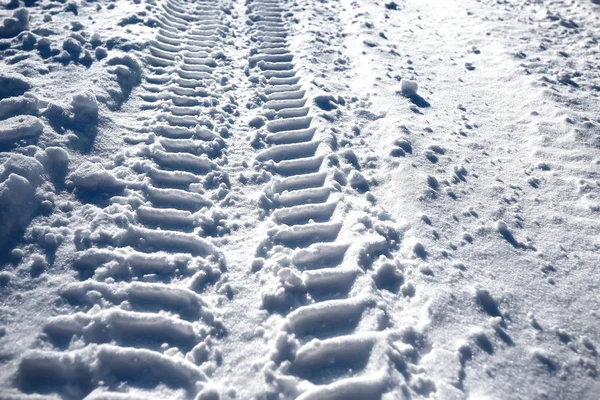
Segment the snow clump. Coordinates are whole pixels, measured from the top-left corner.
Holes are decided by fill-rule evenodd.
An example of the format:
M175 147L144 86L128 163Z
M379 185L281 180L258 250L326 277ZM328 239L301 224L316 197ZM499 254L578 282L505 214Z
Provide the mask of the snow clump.
M416 82L406 79L402 78L404 79L401 79L400 86L401 92L404 96L409 97L413 97L418 94L417 93L418 89L418 85Z

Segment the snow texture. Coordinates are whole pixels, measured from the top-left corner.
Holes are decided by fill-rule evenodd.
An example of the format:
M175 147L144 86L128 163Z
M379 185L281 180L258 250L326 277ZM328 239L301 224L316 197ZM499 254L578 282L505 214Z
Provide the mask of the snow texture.
M380 2L373 0L132 0L62 1L4 0L0 6L0 399L300 399L304 400L479 399L596 399L599 387L600 135L599 120L600 4L595 0L405 0Z

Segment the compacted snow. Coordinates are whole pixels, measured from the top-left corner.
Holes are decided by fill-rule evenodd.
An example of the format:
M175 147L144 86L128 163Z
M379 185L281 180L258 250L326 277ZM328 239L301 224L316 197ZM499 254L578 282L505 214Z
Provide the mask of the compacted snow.
M82 0L2 0L0 16L0 399L421 399L596 399L600 390L600 104L600 5L590 0L293 0Z

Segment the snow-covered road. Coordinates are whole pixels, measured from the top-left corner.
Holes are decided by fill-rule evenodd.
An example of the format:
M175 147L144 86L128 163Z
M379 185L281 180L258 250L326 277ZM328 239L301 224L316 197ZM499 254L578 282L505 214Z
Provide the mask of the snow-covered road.
M10 0L0 10L0 399L199 399L595 399L599 390L600 302L600 41L600 6L589 0L382 0L247 0L136 0L100 1Z

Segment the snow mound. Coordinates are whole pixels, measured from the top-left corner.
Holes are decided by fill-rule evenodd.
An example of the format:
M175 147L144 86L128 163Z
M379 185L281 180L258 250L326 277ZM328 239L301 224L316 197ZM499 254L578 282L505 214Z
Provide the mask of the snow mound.
M12 117L20 115L37 115L39 111L38 100L34 97L29 94L24 95L26 96L11 97L6 99L0 100L0 120L3 120Z
M0 74L0 99L5 99L9 97L18 96L22 95L31 88L31 84L21 75L12 73L14 74Z
M95 95L90 92L80 94L76 94L73 98L71 104L74 116L74 119L78 122L86 122L88 123L97 120L98 116L98 103Z
M40 119L34 116L24 115L9 118L3 121L0 127L0 143L14 141L23 138L42 135L44 127Z
M65 128L72 129L80 136L88 136L93 134L93 129L97 123L99 112L99 108L98 101L95 94L90 91L86 91L73 95L71 100L70 107L59 104L51 103L42 111L42 115L46 118L55 129Z
M41 180L41 164L33 158L15 154L4 164L0 178L2 181L0 184L0 221L2 221L2 228L0 231L0 252L4 251L8 243L15 239L19 232L25 228L33 216L37 207L39 202L35 195L36 190L36 186L33 182Z
M47 162L47 165L51 168L57 169L61 169L65 168L68 164L69 160L69 153L65 150L61 148L57 147L49 147L45 149L45 154Z
M0 174L0 179L4 180L11 174L17 174L27 179L33 183L38 184L42 181L43 165L36 159L19 154L14 154L3 164Z
M101 166L90 162L84 162L69 176L76 188L82 191L117 191L121 190L125 187L125 183L117 178Z
M400 90L403 95L407 97L413 97L417 95L418 88L418 84L415 82L408 79L407 79L402 78L400 84Z
M321 94L313 97L314 104L321 109L325 111L329 111L333 110L337 108L337 101L335 97L333 95L329 94Z
M118 83L122 91L125 98L130 94L133 88L141 82L142 68L139 61L129 54L121 57L117 56L110 58L106 63L112 67L111 71L116 75Z
M60 147L46 147L45 152L38 152L35 157L44 165L44 169L54 183L62 186L64 182L64 178L68 170L68 165L70 157L68 152Z
M3 21L2 26L0 26L0 38L11 38L16 36L23 31L29 29L29 14L28 10L24 8L21 8L14 11L12 17L6 18Z

